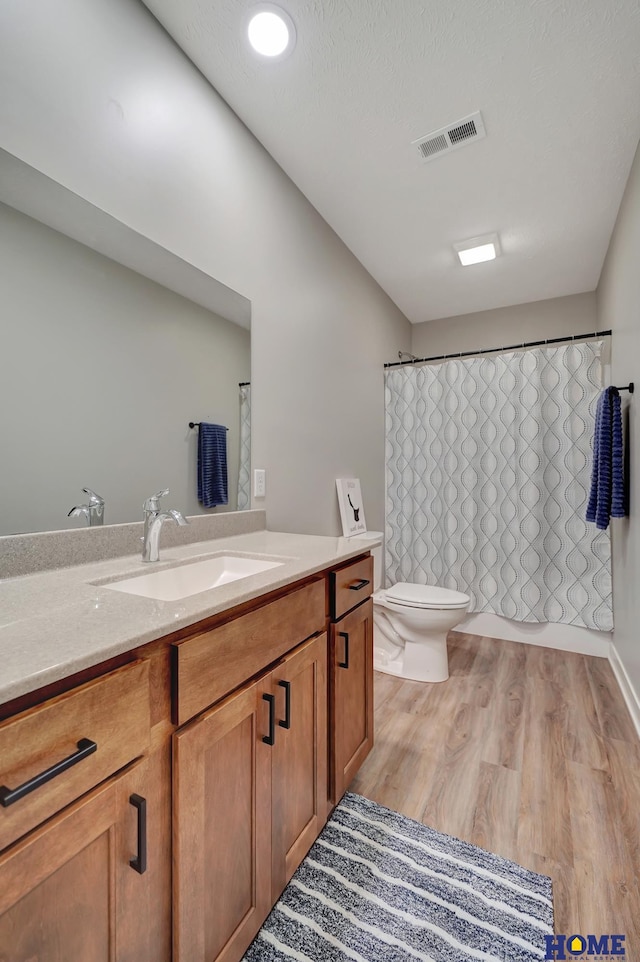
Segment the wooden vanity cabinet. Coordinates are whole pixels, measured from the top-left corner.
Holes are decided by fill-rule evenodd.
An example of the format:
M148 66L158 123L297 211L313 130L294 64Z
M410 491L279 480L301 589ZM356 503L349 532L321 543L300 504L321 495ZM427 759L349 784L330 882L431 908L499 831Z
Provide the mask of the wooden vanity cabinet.
M327 815L327 642L324 579L317 579L207 632L176 642L178 718L223 695L213 706L182 726L173 736L174 962L237 962L251 942L281 892L321 830ZM198 676L197 697L179 689ZM225 667L216 673L216 652L226 652ZM240 676L254 679L227 694Z
M333 805L338 803L373 746L373 606L371 598L373 578L373 558L367 557L331 573L332 591L332 612L335 619L330 628L329 665L329 690L330 720L329 724L330 766L329 794Z
M268 725L264 695L269 681L263 678L231 696L174 735L173 764L174 959L178 962L197 962L239 959L262 923L271 905L270 875L271 871L271 755L269 746L262 741Z
M139 793L146 791L144 762L137 762L110 779L10 848L0 858L0 958L5 962L103 962L132 962L136 960L167 957L155 940L152 920L147 911L154 909L149 894L149 875L131 866L131 859L137 859L144 836L139 835L138 808L131 802L146 798Z
M339 800L372 745L372 645L371 560L361 557L330 572L323 572L126 654L119 663L99 666L56 686L55 697L30 696L0 724L0 962L238 962L325 823L331 803ZM48 781L6 806L6 796L89 743L98 745Z
M161 651L152 657L133 657L131 662L29 707L0 724L0 957L3 962L139 962L143 959L170 962L170 758L167 731L169 704L168 656Z
M148 660L140 659L22 712L0 724L0 851L135 759L147 751L150 741L150 669ZM48 772L58 769L54 776L31 790L26 790Z
M247 948L287 882L321 830L326 816L326 664L327 636L323 633L295 649L273 668L174 734L174 957L177 962L235 962Z
M271 897L275 902L322 829L326 820L327 810L327 634L323 633L292 652L271 673L271 689L275 696L276 723L274 744L272 748L272 820Z
M147 948L136 903L136 890L145 888L145 878L129 866L129 859L136 852L124 852L128 821L137 822L137 814L129 800L132 794L131 771L127 770L104 784L14 846L0 861L0 957L15 962L31 962L36 958L51 962L96 962L100 960L144 958Z

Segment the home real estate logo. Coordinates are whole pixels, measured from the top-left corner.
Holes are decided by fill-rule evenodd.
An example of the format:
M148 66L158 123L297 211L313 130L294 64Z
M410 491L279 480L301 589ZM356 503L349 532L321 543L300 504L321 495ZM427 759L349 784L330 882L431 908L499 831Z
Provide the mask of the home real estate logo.
M545 959L554 961L583 959L592 962L619 962L626 959L625 936L620 934L595 935L591 934L585 935L568 935L545 936L546 948Z

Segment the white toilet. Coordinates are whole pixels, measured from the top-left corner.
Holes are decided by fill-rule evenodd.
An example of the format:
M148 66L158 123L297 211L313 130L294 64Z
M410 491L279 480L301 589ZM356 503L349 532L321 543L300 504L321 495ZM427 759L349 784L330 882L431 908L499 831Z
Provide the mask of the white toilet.
M374 560L374 666L376 670L417 681L438 682L445 681L449 677L446 638L449 631L463 620L469 608L470 600L468 595L451 589L400 582L386 589L380 588L383 568L383 546L371 549ZM383 537L380 532L369 532L365 537L370 539Z

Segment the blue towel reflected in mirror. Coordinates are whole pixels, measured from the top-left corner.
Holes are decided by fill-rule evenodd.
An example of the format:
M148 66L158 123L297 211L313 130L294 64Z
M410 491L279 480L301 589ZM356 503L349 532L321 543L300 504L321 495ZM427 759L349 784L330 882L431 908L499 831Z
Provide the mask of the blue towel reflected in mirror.
M199 423L197 477L197 489L198 499L204 508L209 508L228 504L227 453L227 428L221 425L203 422Z

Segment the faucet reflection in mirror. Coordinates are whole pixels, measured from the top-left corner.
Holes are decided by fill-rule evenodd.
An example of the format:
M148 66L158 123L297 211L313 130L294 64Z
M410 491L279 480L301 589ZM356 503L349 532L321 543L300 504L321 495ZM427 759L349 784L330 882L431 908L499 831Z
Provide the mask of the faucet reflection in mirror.
M165 521L172 521L183 527L189 523L180 512L174 509L170 509L165 512L160 512L159 499L170 493L168 488L146 499L143 504L144 518L144 533L142 539L142 560L146 562L155 562L159 560L159 539L162 526Z
M89 502L86 504L74 506L68 513L67 517L73 517L84 516L89 526L103 525L104 521L104 514L105 500L90 489L86 487L82 489L85 494L89 495Z

